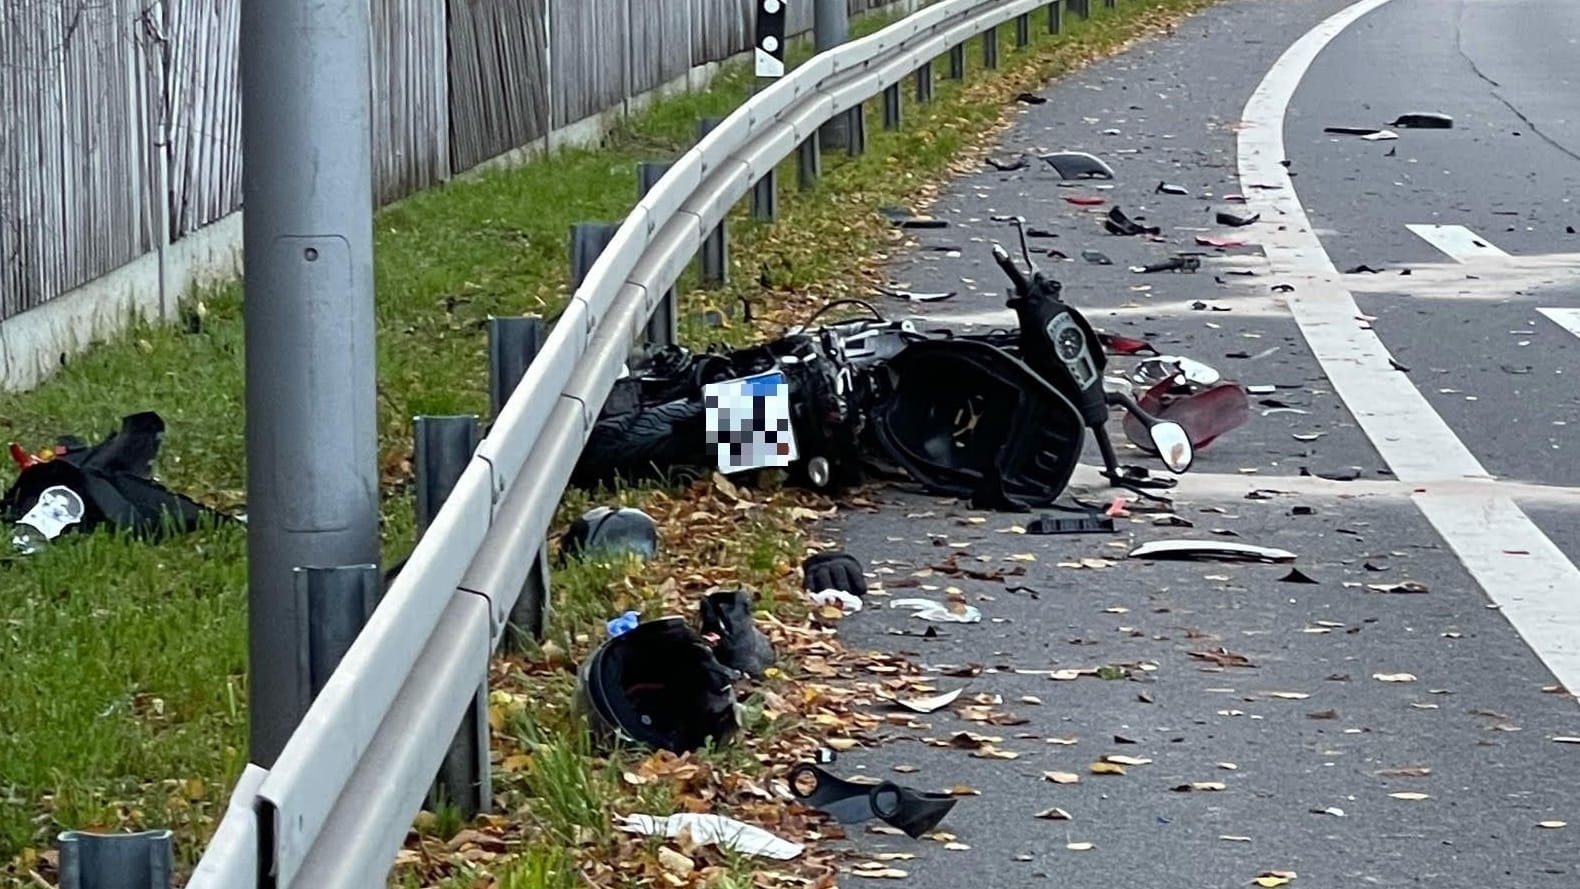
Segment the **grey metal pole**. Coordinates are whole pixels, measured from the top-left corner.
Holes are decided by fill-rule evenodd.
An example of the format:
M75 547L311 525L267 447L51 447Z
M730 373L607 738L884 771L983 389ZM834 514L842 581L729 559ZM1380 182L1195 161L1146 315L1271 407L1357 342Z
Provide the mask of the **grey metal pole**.
M244 302L248 524L250 760L270 768L309 705L296 676L303 636L291 578L294 566L379 563L379 546L372 212L374 203L370 119L370 0L242 0L240 18L245 278Z
M644 331L646 342L659 345L675 345L679 338L679 317L678 298L675 288L671 287L665 292L659 305L649 320ZM644 197L672 167L672 162L641 162L637 167L638 199Z
M815 51L821 52L831 49L849 40L849 8L847 0L813 0ZM825 150L842 149L847 147L848 119L841 115L837 115L819 129L820 146Z
M491 416L496 418L542 347L547 335L547 327L541 318L534 316L491 317L488 322ZM509 616L510 631L504 636L510 650L522 651L529 638L541 638L546 628L551 596L551 580L545 548L540 549L526 583Z
M372 614L382 594L381 576L377 564L325 567L298 567L292 572L298 607L307 617L305 629L307 656L301 681L307 683L309 698L316 698Z

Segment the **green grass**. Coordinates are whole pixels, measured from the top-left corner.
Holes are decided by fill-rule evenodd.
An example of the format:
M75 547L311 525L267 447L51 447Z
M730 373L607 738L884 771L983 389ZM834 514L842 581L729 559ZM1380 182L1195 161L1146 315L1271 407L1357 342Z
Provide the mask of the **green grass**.
M178 860L193 861L246 758L245 540L241 530L224 527L153 545L103 535L65 540L45 554L0 566L0 876L10 858L50 844L61 828L157 826L178 829ZM671 159L691 144L697 117L724 115L752 91L749 70L732 65L710 90L670 99L631 119L598 150L569 150L525 166L449 183L379 212L376 223L381 452L391 464L410 452L410 417L425 413L486 413L486 316L555 311L567 295L567 233L573 222L621 219L634 201L636 162ZM748 222L741 207L732 219L732 282L720 291L689 294L685 310L726 309L748 296L761 311L846 294L893 234L875 209L913 200L1000 119L1004 97L1124 41L1135 17L1109 14L1098 3L1089 23L1067 17L1065 36L1050 40L1039 12L1030 51L1016 50L1010 23L1001 32L1001 74L979 78L980 45L970 45L966 86L947 80L939 60L934 103L918 107L907 83L905 126L883 132L876 100L867 106L868 153L855 159L825 154L823 179L810 193L796 190L793 158L780 169L780 225ZM127 412L157 409L170 427L158 469L170 486L224 507L244 502L241 290L229 285L199 295L207 311L201 331L143 325L79 358L33 393L0 395L0 435L35 448L66 432L102 437ZM567 647L634 598L598 568L557 575L554 635ZM609 775L566 772L544 827L588 824ZM766 575L796 547L765 524L748 530L745 550L726 552L694 540L700 558L739 559L750 574ZM553 889L569 885L564 861L532 846L499 885ZM413 535L411 494L398 482L385 491L383 537L387 558L403 556ZM735 321L719 330L688 322L687 339L747 340L774 330ZM1195 9L1211 0L1126 0L1125 8ZM597 770L591 757L555 767ZM564 725L539 729L563 741ZM858 34L881 22L859 22Z

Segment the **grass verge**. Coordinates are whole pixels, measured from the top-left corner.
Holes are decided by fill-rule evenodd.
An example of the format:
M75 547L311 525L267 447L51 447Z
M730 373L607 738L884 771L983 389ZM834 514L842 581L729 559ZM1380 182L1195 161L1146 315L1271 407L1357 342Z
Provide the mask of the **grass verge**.
M48 849L58 829L172 827L183 866L195 860L246 757L245 538L236 529L219 529L153 546L108 535L69 540L43 555L0 568L0 863L17 881L50 869ZM425 818L397 873L405 885L473 886L485 867L497 887L567 886L616 846L607 821L612 809L663 811L702 799L742 799L750 813L749 775L761 770L748 747L680 762L581 756L576 724L558 703L568 699L566 670L602 633L602 620L628 606L659 614L713 583L749 582L768 595L767 608L793 603L794 571L820 505L784 492L739 500L705 484L686 493L650 488L616 494L667 518L678 546L654 566L574 569L557 576L557 614L547 650L498 664L496 712L504 819L466 827L441 812ZM412 503L402 465L410 453L410 417L423 413L486 413L485 318L491 314L553 312L567 296L566 232L574 221L619 220L634 202L636 162L671 158L690 145L696 118L726 114L752 90L749 69L734 65L709 90L668 100L629 121L597 150L577 150L419 194L377 215L381 453L386 467L383 536L388 558L403 556L412 539ZM824 176L813 191L797 192L793 161L782 169L779 225L732 218L732 283L719 291L687 293L686 310L718 309L724 326L685 325L687 341L746 342L870 280L898 236L877 209L888 204L917 204L1004 125L1006 100L1211 0L1125 0L1119 14L1097 8L1087 23L1067 17L1064 36L1049 38L1039 13L1030 48L1015 49L1012 25L1002 28L1000 71L982 76L979 47L972 45L963 84L938 78L934 103L907 106L903 129L884 132L875 102L868 104L868 153L856 158L825 156ZM38 446L65 431L99 436L132 410L158 409L170 425L160 471L170 485L221 507L241 502L244 473L240 291L233 285L202 294L206 317L201 327L142 327L95 349L32 393L0 396L0 428L7 438ZM831 727L823 703L794 703L770 682L775 743L795 744ZM699 853L699 870L717 885L750 885L749 863ZM782 648L824 643L787 608L774 628ZM756 324L733 310L750 299ZM553 850L529 837L561 837Z

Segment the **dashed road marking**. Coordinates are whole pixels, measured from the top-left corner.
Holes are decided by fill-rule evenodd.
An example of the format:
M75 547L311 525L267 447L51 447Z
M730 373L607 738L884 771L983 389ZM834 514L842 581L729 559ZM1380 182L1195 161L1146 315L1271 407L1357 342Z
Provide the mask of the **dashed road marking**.
M1408 224L1407 229L1459 263L1474 259L1510 256L1495 245L1462 225Z

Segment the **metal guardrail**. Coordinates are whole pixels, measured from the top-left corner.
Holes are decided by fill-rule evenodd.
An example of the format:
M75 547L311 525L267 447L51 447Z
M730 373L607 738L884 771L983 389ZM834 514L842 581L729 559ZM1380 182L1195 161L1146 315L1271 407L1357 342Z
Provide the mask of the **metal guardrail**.
M1026 39L1029 13L1046 8L1053 30L1064 8L1084 16L1090 0L942 0L888 27L815 56L741 105L680 158L632 210L592 266L394 582L309 709L270 771L251 766L234 789L227 813L188 885L192 889L346 889L382 886L507 626L581 449L631 349L709 233L724 221L731 208L830 120L858 108L949 51L956 71L962 44L990 30L985 57L997 59L997 27L1020 18L1017 36Z

